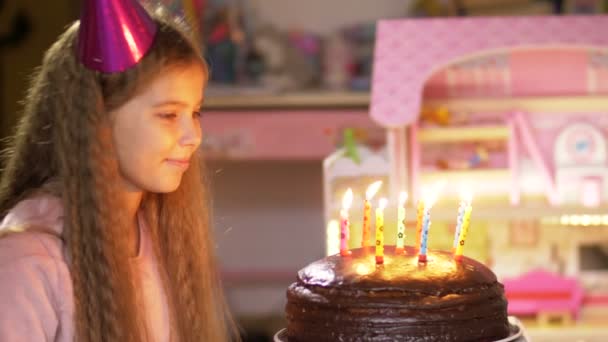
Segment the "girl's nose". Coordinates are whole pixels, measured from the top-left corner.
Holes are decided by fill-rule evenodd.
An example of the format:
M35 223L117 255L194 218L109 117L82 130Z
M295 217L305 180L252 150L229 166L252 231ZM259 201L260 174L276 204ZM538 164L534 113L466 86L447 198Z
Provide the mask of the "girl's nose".
M181 134L179 141L180 145L185 146L192 146L196 148L200 145L202 137L202 131L200 123L201 121L189 118L185 118L182 123L182 127Z

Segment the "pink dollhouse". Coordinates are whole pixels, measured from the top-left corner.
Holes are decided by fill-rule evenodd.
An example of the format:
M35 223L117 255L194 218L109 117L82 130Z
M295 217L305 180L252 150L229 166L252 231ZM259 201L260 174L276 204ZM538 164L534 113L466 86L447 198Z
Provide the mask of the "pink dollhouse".
M379 22L378 29L372 95L370 110L372 119L387 129L390 155L405 155L390 163L391 188L409 188L413 196L417 196L417 189L422 180L434 170L425 173L423 153L425 144L491 140L495 142L504 140L505 160L491 160L497 169L480 171L478 181L496 184L497 178L503 177L501 189L488 189L493 195L502 190L507 193L512 204L518 205L524 196L543 195L550 204L570 203L596 206L608 196L606 177L608 169L603 132L607 123L597 115L608 108L608 55L605 51L608 41L602 30L608 27L608 17L542 17L443 19L392 21ZM426 105L433 111L442 106L455 115L469 115L453 125L437 126L419 119ZM477 191L489 188L481 185Z
M324 179L328 253L335 253L337 231L336 220L343 191L350 186L360 197L371 180L384 180L383 194L394 204L400 191L409 191L408 220L415 220L414 208L423 188L441 180L445 185L434 213L433 229L430 243L433 248L450 248L457 201L464 186L475 194L471 231L475 240L465 253L489 264L501 279L511 279L516 313L526 300L517 289L517 278L539 268L545 280L554 276L568 284L562 292L580 288L581 295L563 296L557 302L573 312L572 318L591 320L597 315L605 317L608 298L608 166L606 146L608 127L608 34L608 16L565 16L561 17L517 17L384 20L378 23L370 108L371 119L386 130L386 145L381 149L359 146L361 160L357 163L338 150L324 161ZM358 224L356 216L351 222L351 245L358 246ZM384 231L391 235L396 229L387 225ZM560 281L543 283L547 290ZM551 301L539 301L540 309ZM543 286L535 286L533 291L543 291ZM354 204L362 201L356 195Z

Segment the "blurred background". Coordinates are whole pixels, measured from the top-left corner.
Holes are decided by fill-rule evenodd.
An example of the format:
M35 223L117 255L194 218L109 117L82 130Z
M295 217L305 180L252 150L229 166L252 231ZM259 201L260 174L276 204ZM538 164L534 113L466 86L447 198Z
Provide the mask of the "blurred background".
M217 247L229 301L247 341L270 341L273 334L284 326L285 291L299 269L335 250L337 206L346 187L354 187L360 195L372 180L381 179L391 184L391 147L387 145L386 128L373 121L369 113L377 19L483 16L600 15L608 9L608 1L596 0L418 0L141 0L146 5L163 5L176 15L188 19L203 49L213 74L205 95L203 151L208 158L211 176ZM608 341L608 212L600 189L605 185L606 161L602 156L583 172L590 172L570 187L587 189L584 195L565 189L566 204L557 208L549 206L542 190L543 176L525 178L522 199L514 208L508 161L508 129L499 110L515 99L534 97L535 103L517 102L537 109L560 98L569 100L565 108L541 108L542 118L530 117L533 129L548 128L548 133L539 135L541 149L552 152L560 133L546 113L558 112L561 121L576 124L573 132L566 132L564 154L581 153L572 157L579 163L588 151L605 151L605 135L608 128L608 53L591 49L582 51L501 52L439 66L425 85L419 123L422 158L417 161L422 179L430 182L445 176L487 181L483 187L499 195L486 197L472 216L478 215L465 253L491 266L502 281L528 279L542 283L554 278L567 284L553 295L569 301L574 293L583 293L575 304L567 304L563 310L523 310L521 314L535 341ZM0 0L0 137L5 138L13 132L29 77L41 61L43 52L79 14L80 0ZM450 249L454 230L451 218L456 216L457 196L446 196L437 215L446 219L433 224L432 248ZM522 170L535 163L530 153L524 153ZM513 303L533 290L518 293L514 284ZM414 220L414 204L409 203L408 220ZM542 69L549 59L557 68ZM440 140L447 134L451 137L448 146ZM579 119L592 127L579 126ZM495 101L480 103L479 98ZM538 288L539 293L551 288Z

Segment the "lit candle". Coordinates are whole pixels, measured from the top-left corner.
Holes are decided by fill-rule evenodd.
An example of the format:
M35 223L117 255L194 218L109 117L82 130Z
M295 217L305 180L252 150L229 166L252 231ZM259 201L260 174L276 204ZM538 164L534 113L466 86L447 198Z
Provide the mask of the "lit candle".
M425 200L426 205L424 209L423 222L420 247L419 254L419 262L426 262L427 260L428 236L431 224L430 215L430 211L435 202L437 193L435 191L432 196L426 199Z
M351 255L351 251L349 249L348 243L350 236L349 219L348 211L352 203L353 195L352 189L349 188L345 193L343 197L342 204L342 208L340 212L340 256L346 256Z
M383 264L384 250L384 209L387 203L387 199L383 198L379 202L378 208L377 208L375 213L376 221L376 264Z
M456 225L453 243L453 252L455 252L459 241L460 232L462 227L462 223L465 209L468 203L467 201L468 199L470 203L470 196L467 194L461 194L461 198L459 206Z
M364 204L364 215L363 219L362 240L361 244L363 248L370 247L370 241L371 207L371 200L377 192L382 184L382 181L378 181L373 183L367 188L366 192L366 196Z
M470 223L470 218L472 210L471 200L469 200L466 208L465 209L462 222L462 226L459 237L459 241L454 256L455 260L460 261L462 258L464 246Z
M401 192L399 198L398 214L398 218L397 241L395 250L396 254L400 254L404 253L405 226L405 205L408 196L407 192Z
M424 202L421 198L418 202L417 213L416 235L416 243L415 248L419 250L420 248L423 223L424 212L425 206Z

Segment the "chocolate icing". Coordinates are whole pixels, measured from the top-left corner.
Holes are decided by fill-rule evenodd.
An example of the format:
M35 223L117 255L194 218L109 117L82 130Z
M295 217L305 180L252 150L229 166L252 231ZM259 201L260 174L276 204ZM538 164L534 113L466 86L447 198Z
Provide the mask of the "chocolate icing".
M494 341L508 336L507 305L502 284L498 283L492 271L482 264L465 256L460 262L454 261L451 253L431 250L427 253L428 263L419 263L415 248L407 247L404 255L395 255L394 246L385 246L384 265L376 265L374 250L354 249L349 257L330 256L312 263L298 272L297 281L288 288L286 311L289 342L304 341Z

